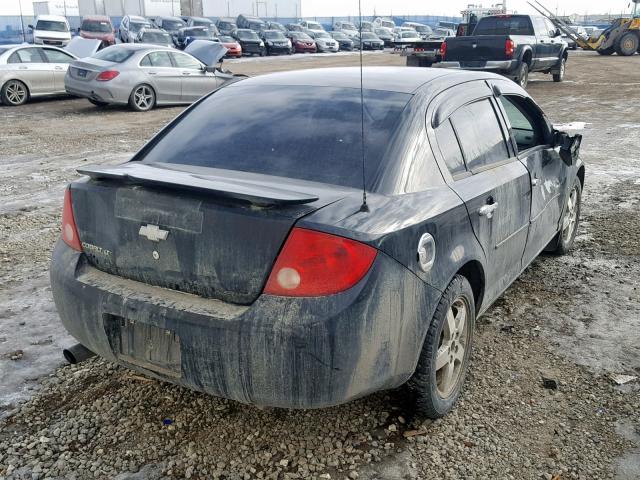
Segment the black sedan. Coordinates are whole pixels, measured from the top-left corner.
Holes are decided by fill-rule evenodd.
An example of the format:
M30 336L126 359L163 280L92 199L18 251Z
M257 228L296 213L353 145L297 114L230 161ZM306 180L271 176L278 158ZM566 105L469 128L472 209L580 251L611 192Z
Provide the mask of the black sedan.
M383 50L386 43L382 40L375 34L371 32L366 32L362 31L360 37L358 36L353 37L354 44L355 48L365 50Z
M354 47L354 42L352 39L342 32L336 31L332 31L328 33L337 41L339 45L339 49L343 51L352 51Z
M256 32L250 29L237 29L232 33L232 37L236 39L240 44L244 55L257 55L264 56L266 52L264 41L258 36Z
M579 157L580 139L555 130L531 97L514 83L494 74L445 70L382 67L364 69L362 98L359 68L319 69L264 75L232 83L213 92L177 117L124 165L83 166L86 177L71 184L65 194L61 240L54 250L51 268L52 292L63 324L79 342L66 355L75 362L91 352L144 373L202 391L248 403L303 408L329 406L406 383L420 411L433 418L447 414L459 396L470 357L475 321L544 249L563 255L572 247L577 230L585 168Z
M261 33L261 37L263 41L267 55L288 54L292 54L292 42L279 30L263 30Z

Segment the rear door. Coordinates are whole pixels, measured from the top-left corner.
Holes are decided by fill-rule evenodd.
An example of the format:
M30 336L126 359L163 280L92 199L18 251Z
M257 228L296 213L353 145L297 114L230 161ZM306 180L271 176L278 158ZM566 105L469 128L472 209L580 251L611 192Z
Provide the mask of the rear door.
M176 69L179 70L181 79L181 100L187 102L193 102L212 91L218 86L219 82L214 73L205 71L202 64L197 60L191 56L184 53L176 52L171 52L170 55Z
M513 153L495 103L487 87L481 97L469 94L469 85L460 88L459 105L445 105L437 115L439 124L435 131L436 138L441 154L441 159L452 176L451 187L465 203L474 232L485 253L487 269L486 296L489 302L493 300L518 276L522 269L522 256L525 248L528 230L531 188L528 171ZM456 92L452 89L448 98L456 98Z
M529 264L550 242L558 230L564 202L563 194L566 190L568 167L561 159L558 151L551 146L552 133L540 110L529 98L515 94L502 94L499 100L501 110L509 126L512 141L517 149L519 160L529 169L532 195L531 200L529 236L523 258L524 265Z
M51 48L44 48L43 52L49 63L53 68L54 86L56 91L63 92L65 91L65 87L64 80L69 64L75 60L73 56L65 52Z
M161 103L173 103L181 101L181 73L179 69L174 66L167 51L154 51L147 54L140 62L140 68L144 73L147 80L153 87L156 93L157 101Z
M27 48L21 48L13 53L7 60L7 64L13 64L18 72L17 77L26 83L31 94L42 94L53 93L55 90L54 82L53 65L49 64L40 47L29 47Z

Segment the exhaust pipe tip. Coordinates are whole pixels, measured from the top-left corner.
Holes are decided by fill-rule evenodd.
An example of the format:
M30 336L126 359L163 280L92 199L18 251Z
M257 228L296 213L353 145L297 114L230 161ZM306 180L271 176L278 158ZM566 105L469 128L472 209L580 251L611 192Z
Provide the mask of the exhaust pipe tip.
M73 365L80 363L96 355L95 353L88 349L82 344L79 343L63 350L63 355L67 362Z

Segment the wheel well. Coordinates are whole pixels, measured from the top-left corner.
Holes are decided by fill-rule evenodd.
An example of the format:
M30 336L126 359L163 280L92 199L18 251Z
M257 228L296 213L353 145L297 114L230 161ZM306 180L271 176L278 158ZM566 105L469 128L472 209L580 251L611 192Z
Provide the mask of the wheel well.
M483 300L485 280L484 270L480 262L475 260L473 260L468 262L458 270L457 274L465 277L469 281L474 295L476 311L477 313L481 306Z
M584 188L585 178L585 168L586 167L582 166L578 169L577 175L581 183L581 188Z
M528 50L524 53L523 58L523 62L530 66L531 64L532 58L532 54L531 50Z
M563 53L563 57L565 61L568 60L568 49L565 49Z

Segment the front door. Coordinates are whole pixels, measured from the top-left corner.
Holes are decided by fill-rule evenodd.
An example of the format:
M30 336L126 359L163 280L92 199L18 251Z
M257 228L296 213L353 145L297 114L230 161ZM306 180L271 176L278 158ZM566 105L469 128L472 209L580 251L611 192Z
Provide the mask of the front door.
M187 54L175 52L170 52L175 66L180 70L181 76L181 95L182 101L189 102L193 102L214 90L218 85L218 81L214 73L204 71L203 65L194 58Z
M64 81L69 64L76 59L69 54L60 50L49 48L44 48L43 51L49 63L53 67L54 83L55 92L65 92L65 85Z
M540 111L532 101L522 96L505 94L500 97L500 102L514 142L518 149L520 161L526 166L529 172L532 191L529 234L523 260L524 265L529 264L546 246L557 232L562 211L563 203L562 193L565 189L567 167L561 159L558 152L550 145L551 133Z
M53 66L48 63L39 47L31 47L27 48L22 48L14 52L9 58L7 63L14 64L18 71L17 78L24 81L32 95L51 93L54 89L54 83Z

